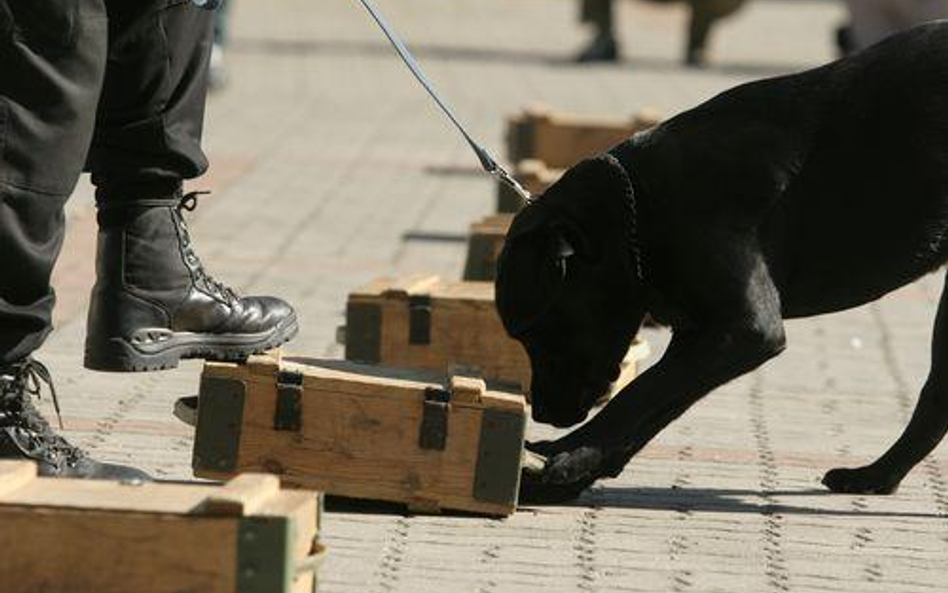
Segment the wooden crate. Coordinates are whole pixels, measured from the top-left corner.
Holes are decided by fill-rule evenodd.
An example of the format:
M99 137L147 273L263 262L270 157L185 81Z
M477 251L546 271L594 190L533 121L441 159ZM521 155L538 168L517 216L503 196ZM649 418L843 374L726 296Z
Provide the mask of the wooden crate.
M435 275L413 275L400 278L383 278L353 291L349 296L344 339L347 360L393 367L440 372L454 364L472 368L488 381L506 388L520 390L529 384L530 372L529 360L523 346L507 335L494 304L494 285L489 282L445 282Z
M453 365L475 370L492 385L524 392L529 388L531 373L529 359L521 344L507 335L494 305L494 286L492 282L447 282L434 275L415 275L396 279L388 278L380 279L352 292L347 305L347 324L340 333L340 341L344 342L347 360L392 367L425 370L437 372ZM630 350L622 369L622 376L615 386L622 387L636 376L638 363L647 353L647 343L637 342Z
M535 196L543 193L563 175L563 169L550 169L541 161L533 159L527 159L518 162L514 168L512 174L525 189ZM515 213L524 206L523 197L503 182L498 182L497 213Z
M557 112L543 106L532 106L508 118L507 129L508 159L514 163L527 159L537 159L554 169L566 169L584 159L605 151L626 140L636 133L652 127L661 121L661 116L651 110L644 110L630 118L601 117Z
M526 416L523 397L487 391L483 380L456 376L447 382L432 374L359 365L343 361L328 361L272 355L253 357L246 364L208 363L204 370L199 398L193 465L197 476L217 478L239 471L266 470L280 475L285 484L315 489L341 496L406 503L412 509L431 512L446 509L502 516L514 512L518 495Z
M141 483L39 478L34 463L0 461L0 571L3 593L308 593L315 590L315 570L325 552L317 540L320 506L317 494L304 491L281 491L276 476L243 474L224 485Z
M496 214L484 218L471 225L468 246L468 250L463 279L467 281L494 281L496 274L496 263L513 219L513 214Z

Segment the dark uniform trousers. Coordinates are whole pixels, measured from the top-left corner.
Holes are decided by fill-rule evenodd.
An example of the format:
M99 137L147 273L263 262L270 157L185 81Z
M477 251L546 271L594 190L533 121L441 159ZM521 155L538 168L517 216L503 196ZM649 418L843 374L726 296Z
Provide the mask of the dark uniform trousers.
M200 147L213 16L183 0L0 0L0 364L18 361L40 346L49 332L55 295L48 282L64 238L64 205L84 168L91 173L99 202L147 199L172 195L184 180L204 173L208 164Z
M704 48L713 25L718 20L735 12L742 7L746 0L688 0L687 2L691 7L691 15L689 23L688 46L689 51ZM600 34L612 34L614 17L613 10L613 0L582 0L580 5L581 9L581 21L592 24ZM675 3L681 0L649 0L655 3Z

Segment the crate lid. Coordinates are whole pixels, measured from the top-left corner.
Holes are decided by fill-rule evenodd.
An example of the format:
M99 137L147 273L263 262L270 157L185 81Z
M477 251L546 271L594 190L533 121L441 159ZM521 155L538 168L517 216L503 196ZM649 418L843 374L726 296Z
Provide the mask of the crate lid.
M317 495L311 491L281 491L277 476L261 474L243 474L224 484L168 482L127 482L38 477L36 463L26 461L0 461L0 508L10 506L136 513L239 517L261 515L280 515Z
M416 296L429 296L432 300L441 299L449 299L457 301L474 301L480 303L494 303L494 284L490 282L466 281L443 281L439 276L431 275L410 275L401 277L387 277L378 279L350 292L349 300L366 298L407 299Z
M461 406L487 407L522 412L525 406L524 398L520 395L486 389L486 384L475 369L453 366L442 373L419 370L387 367L333 359L325 359L285 354L277 351L250 357L244 366L245 372L250 376L276 377L278 373L300 373L306 389L371 397L402 397L422 401L427 388L445 389L453 393L452 403ZM235 363L208 362L205 366L205 376L232 377Z

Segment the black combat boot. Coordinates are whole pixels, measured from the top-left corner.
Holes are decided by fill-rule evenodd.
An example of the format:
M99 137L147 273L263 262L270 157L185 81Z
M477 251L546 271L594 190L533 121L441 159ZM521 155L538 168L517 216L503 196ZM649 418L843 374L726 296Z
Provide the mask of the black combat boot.
M614 62L618 60L619 56L619 49L618 42L612 34L606 33L600 33L594 37L587 47L582 50L575 58L575 62L582 63L605 62Z
M100 204L97 262L97 281L92 291L85 349L85 366L93 370L127 372L175 368L181 358L201 358L215 360L241 360L252 354L276 347L292 338L298 330L295 312L286 302L272 297L242 297L207 274L193 249L182 211L195 209L197 193L183 196L179 192L171 198L141 202Z
M12 365L0 367L0 460L28 460L36 462L40 476L116 480L151 480L146 473L133 468L94 461L83 451L56 434L32 403L32 397L39 397L41 383L48 384L58 416L59 406L49 372L44 365L30 358Z

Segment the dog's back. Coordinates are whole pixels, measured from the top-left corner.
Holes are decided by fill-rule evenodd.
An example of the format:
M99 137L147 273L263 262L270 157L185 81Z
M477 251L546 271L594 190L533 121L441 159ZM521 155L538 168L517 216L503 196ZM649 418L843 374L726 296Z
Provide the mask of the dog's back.
M657 197L665 219L675 221L675 212L694 212L696 207L755 225L776 281L786 290L786 301L818 302L811 293L822 292L826 311L856 305L877 297L948 261L948 90L948 22L938 22L898 35L860 54L803 73L751 83L723 93L632 143L626 155L636 175L641 173L646 192ZM848 285L837 292L826 289L845 276ZM821 310L792 312L807 315Z

